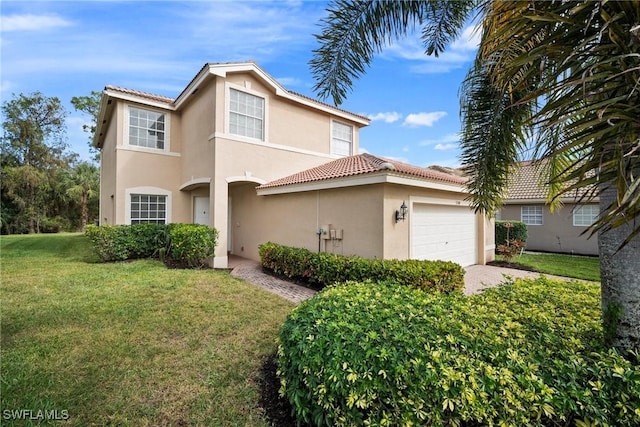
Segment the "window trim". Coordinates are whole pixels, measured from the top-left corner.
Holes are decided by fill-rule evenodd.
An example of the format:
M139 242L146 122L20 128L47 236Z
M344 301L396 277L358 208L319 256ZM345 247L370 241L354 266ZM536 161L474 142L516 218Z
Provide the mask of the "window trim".
M125 225L131 225L131 195L136 194L149 195L166 196L166 207L165 218L166 224L172 223L172 192L158 187L143 186L141 187L137 187L127 188L125 191Z
M161 110L156 108L151 108L147 106L142 106L135 104L125 103L124 115L123 138L123 146L136 151L155 153L166 153L170 152L170 148L171 116L170 112ZM139 145L130 144L130 109L132 108L149 111L160 114L163 114L165 119L164 123L165 127L164 132L165 139L164 140L164 149L141 146Z
M330 151L331 155L336 156L344 157L353 156L354 152L355 127L351 124L346 123L338 120L332 119L331 122L331 130ZM340 125L349 127L351 130L351 140L349 141L343 140L334 136L335 123ZM334 150L334 138L340 141L349 142L350 144L349 153L345 155L343 154L337 154Z
M583 204L579 205L575 205L572 211L572 225L578 227L588 227L594 223L599 215L599 205L595 204ZM596 213L591 223L587 224L576 224L576 215L577 211L581 211L584 208L589 208L591 209L596 208ZM583 218L586 216L582 213L579 217Z
M235 83L225 82L225 108L224 115L225 119L224 128L225 133L235 139L241 140L245 140L253 142L257 141L264 142L268 142L269 128L269 96L268 94L251 89L251 82L245 81L244 86ZM263 100L264 104L263 117L263 134L262 139L233 133L230 130L230 118L231 112L230 108L231 98L231 89L264 99Z
M529 205L525 206L521 206L521 221L527 225L527 226L531 225L532 226L540 226L544 225L544 211L541 206L535 205ZM534 208L532 209L540 210L540 223L530 223L526 221L525 221L524 217L525 215L523 211L525 208L529 209ZM531 218L532 214L528 213L527 214L527 218ZM537 218L537 212L535 215Z

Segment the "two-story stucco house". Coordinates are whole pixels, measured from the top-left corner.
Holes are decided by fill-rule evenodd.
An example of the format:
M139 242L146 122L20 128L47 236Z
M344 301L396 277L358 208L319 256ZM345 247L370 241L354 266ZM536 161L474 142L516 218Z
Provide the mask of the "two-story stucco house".
M358 155L359 129L370 124L367 118L326 104L287 90L253 62L241 63L206 64L176 99L110 86L104 90L95 142L101 153L100 224L130 224L144 222L167 222L201 223L216 227L221 234L213 263L214 267L226 267L229 253L257 260L259 244L268 241L312 249L381 258L435 258L456 260L465 265L487 262L493 255L493 229L490 221L468 209L463 178L369 155Z

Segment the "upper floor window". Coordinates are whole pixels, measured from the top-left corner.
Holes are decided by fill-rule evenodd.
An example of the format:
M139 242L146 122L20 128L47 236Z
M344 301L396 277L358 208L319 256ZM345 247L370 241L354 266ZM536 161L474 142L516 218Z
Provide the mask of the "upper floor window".
M167 222L167 195L131 194L131 202L130 206L131 224L150 223L163 224Z
M264 98L234 89L229 89L229 132L233 134L257 139L264 140L265 101Z
M599 205L582 205L580 206L576 206L573 211L573 226L590 226L596 221L599 214Z
M165 114L154 111L133 107L129 107L129 145L164 150L165 148L165 128L166 122Z
M352 154L353 140L353 127L345 124L334 121L332 124L332 137L331 154L342 156L349 156Z
M543 217L542 206L521 206L521 221L528 225L543 225Z

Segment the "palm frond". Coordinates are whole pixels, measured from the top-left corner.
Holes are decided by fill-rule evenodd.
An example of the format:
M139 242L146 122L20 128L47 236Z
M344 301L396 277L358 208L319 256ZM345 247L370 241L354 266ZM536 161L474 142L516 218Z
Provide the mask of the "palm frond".
M331 98L336 105L341 105L356 80L363 74L375 55L385 47L416 29L424 25L422 40L428 53L437 55L446 45L457 37L474 3L470 0L450 2L440 0L422 1L401 0L395 1L375 0L371 1L349 0L334 0L328 7L328 16L321 21L322 33L315 35L320 46L313 51L314 55L309 64L316 83L314 90L321 99Z

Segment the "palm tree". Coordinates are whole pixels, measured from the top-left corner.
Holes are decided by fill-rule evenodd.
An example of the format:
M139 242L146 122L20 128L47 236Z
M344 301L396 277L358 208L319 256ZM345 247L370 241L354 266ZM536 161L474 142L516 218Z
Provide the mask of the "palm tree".
M421 29L426 54L437 54L458 35L472 12L479 11L483 33L476 59L460 89L462 123L462 162L470 172L469 188L475 209L490 214L500 207L509 176L523 149L531 148L534 160L544 159L552 207L565 195L583 188L585 200L599 197L601 215L590 231L598 233L602 283L602 303L605 337L609 344L623 351L640 350L640 183L637 177L640 172L640 2L501 1L464 2L430 1L404 2L337 0L331 4L320 35L316 36L320 44L311 63L318 94L324 98L331 96L336 104L341 103L354 82L365 70L375 53L417 26Z
M74 168L65 180L66 191L66 195L72 199L80 202L81 212L81 231L84 231L88 222L89 212L88 206L89 204L89 199L97 194L99 186L99 172L96 166L87 162L82 162Z

